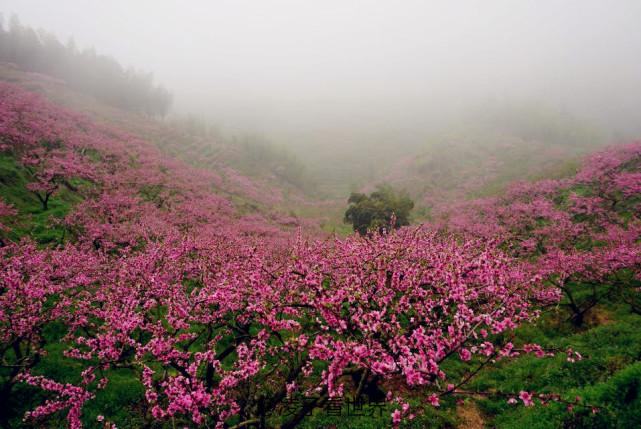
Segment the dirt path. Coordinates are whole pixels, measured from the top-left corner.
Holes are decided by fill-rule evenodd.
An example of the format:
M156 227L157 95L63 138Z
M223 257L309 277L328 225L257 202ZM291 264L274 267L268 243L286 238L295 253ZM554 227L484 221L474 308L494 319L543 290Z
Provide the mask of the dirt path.
M467 401L461 405L457 405L457 414L459 417L461 422L458 429L485 429L485 423L482 415L477 406L473 401Z

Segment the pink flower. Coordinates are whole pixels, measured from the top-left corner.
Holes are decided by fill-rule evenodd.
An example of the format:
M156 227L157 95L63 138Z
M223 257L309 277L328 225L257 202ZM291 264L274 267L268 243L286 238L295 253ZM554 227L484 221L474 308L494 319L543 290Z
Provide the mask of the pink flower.
M532 395L526 391L522 391L519 393L519 397L523 402L526 407L533 406L534 404L534 402L532 400Z
M464 348L460 350L459 355L462 361L468 361L470 360L472 355L470 351L468 349Z
M394 410L391 415L393 424L396 425L400 424L401 420L401 411L397 409L398 410Z
M428 401L432 406L437 407L439 407L440 406L439 399L438 395L434 394L432 394L428 397Z

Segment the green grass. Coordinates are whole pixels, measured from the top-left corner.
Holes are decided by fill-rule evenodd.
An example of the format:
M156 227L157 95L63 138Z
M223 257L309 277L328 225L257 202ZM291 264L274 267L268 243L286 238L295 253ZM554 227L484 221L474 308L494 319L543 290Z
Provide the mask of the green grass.
M66 230L59 222L71 210L72 206L83 200L79 195L63 187L51 197L48 210L43 211L41 204L34 193L30 192L26 187L30 180L28 172L15 161L13 157L6 154L0 154L0 197L6 202L14 206L18 213L15 217L7 222L11 229L7 237L12 240L18 240L26 235L35 239L39 244L59 243L65 239Z
M582 397L582 403L603 407L603 411L593 415L589 408L575 407L571 413L561 404L528 408L508 405L505 398L489 398L479 401L479 405L494 427L501 428L623 427L618 422L638 423L641 418L641 397L638 390L631 391L635 378L637 384L641 379L641 332L638 328L641 318L629 312L626 306L613 303L597 309L602 314L607 314L606 320L597 325L578 332L558 322L555 317L547 317L539 324L522 327L517 333L518 340L538 342L548 347L571 348L582 353L584 359L574 363L569 363L562 353L552 358L539 359L528 355L483 373L471 384L472 390L518 393L521 389L541 393L557 393L567 400L572 400L577 396ZM621 391L627 394L615 395L612 391Z
M320 409L316 410L312 416L306 418L299 426L302 429L338 428L351 429L375 429L391 427L391 419L390 415L394 411L395 407L390 405L385 405L379 410L369 410L365 414L374 413L370 416L366 415L361 416L353 415L354 413L349 414L346 405L342 408L340 416L336 415L330 415L327 411ZM420 410L413 420L404 422L401 427L405 429L435 429L456 428L458 421L453 408L443 411L421 405L418 401L409 401L414 410Z
M110 421L115 422L119 428L136 428L142 426L144 422L137 409L144 401L144 388L139 380L139 375L126 368L105 370L104 374L96 373L97 379L104 375L110 380L104 390L97 391L95 399L89 401L83 408L83 420L85 428L97 428L102 427L96 420L97 415L102 415ZM86 363L65 357L62 352L68 347L54 340L59 336L48 329L45 334L51 342L46 346L47 355L42 358L32 371L33 375L43 375L58 382L65 383L81 384L79 374L86 367ZM13 388L11 408L16 412L11 421L11 427L31 427L30 423L22 421L23 412L33 409L49 397L45 391L20 383ZM44 420L39 420L38 427L55 428L66 427L66 410Z

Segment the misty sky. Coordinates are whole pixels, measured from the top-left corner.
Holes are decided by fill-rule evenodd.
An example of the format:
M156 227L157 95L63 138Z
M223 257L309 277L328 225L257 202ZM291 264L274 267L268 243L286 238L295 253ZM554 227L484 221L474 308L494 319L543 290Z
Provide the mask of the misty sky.
M335 128L347 133L371 126L418 126L439 111L463 107L489 99L532 98L623 127L641 131L641 0L424 1L276 0L182 1L156 0L1 0L0 10L6 17L16 12L24 24L49 30L65 42L71 35L80 47L94 46L98 52L113 56L124 64L150 71L175 94L177 110L197 113L220 122L265 132L287 130L290 136L304 136Z

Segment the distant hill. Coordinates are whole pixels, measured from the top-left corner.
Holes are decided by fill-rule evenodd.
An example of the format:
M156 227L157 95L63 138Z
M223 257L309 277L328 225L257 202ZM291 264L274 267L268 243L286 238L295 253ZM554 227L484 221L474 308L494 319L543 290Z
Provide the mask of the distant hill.
M22 25L16 15L12 16L6 29L0 14L0 62L14 63L24 70L53 76L64 81L71 87L86 94L94 96L103 102L122 109L154 116L165 117L169 111L173 100L171 93L161 85L154 83L152 74L125 68L112 57L96 53L94 49L79 50L71 39L66 45L60 42L54 35L43 30L38 30Z
M431 207L455 200L500 192L512 181L570 174L581 156L602 146L606 141L596 128L568 114L531 103L510 103L476 111L449 125L447 130L430 138L412 155L405 156L398 160L380 180L408 190L417 198L419 206Z

